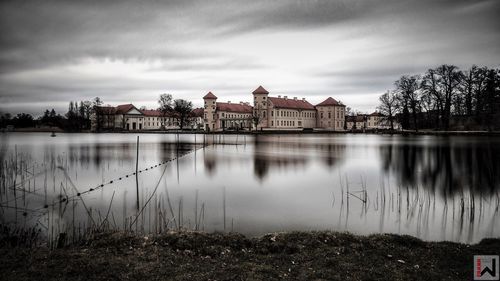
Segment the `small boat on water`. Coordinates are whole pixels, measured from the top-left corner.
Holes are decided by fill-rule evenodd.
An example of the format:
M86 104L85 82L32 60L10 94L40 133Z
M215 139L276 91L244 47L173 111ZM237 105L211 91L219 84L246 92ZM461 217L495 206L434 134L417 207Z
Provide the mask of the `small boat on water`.
M51 136L52 137L56 137L56 135L54 131L52 131Z

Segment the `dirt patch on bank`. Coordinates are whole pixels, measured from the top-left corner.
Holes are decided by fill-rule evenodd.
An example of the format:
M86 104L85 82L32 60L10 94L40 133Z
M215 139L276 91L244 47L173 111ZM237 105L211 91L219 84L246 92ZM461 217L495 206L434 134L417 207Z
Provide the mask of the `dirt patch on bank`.
M250 238L237 234L214 234L187 232L181 232L145 237L128 236L120 233L104 234L76 245L50 251L44 248L31 249L5 246L0 249L1 280L279 280L283 279L300 280L472 280L473 255L500 254L500 239L486 239L475 245L441 242L425 242L409 236L387 235L358 236L346 233L322 232L297 232L270 234L257 238Z

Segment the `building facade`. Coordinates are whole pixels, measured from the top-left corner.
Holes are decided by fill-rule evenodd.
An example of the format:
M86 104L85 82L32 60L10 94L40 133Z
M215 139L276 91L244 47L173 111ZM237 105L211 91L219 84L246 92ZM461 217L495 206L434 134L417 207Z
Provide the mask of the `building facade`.
M103 106L97 107L91 118L91 131L133 131L156 130L171 130L180 128L178 118L174 112L165 114L159 110L150 110L146 109L140 110L132 104L125 104L114 107L112 106ZM188 128L195 129L200 127L203 128L203 121L201 108L192 110L189 120Z
M231 101L225 102L217 102L217 98L211 91L203 97L204 101L204 119L205 131L235 130L243 130L252 128L252 120L253 114L252 107L247 103L242 102L238 103L231 103Z
M347 116L346 119L346 129L349 130L365 130L366 128L366 115L358 115L354 116Z
M367 116L367 123L366 128L369 129L384 129L384 122L385 116L382 114L378 112L374 112L368 115Z
M253 98L253 106L242 102L238 104L225 103L217 102L217 98L211 91L204 96L204 109L205 129L208 131L216 131L228 129L256 129L260 130L271 129L324 129L340 131L344 129L345 113L345 105L337 101L330 97L321 103L315 106L310 103L305 99L291 98L284 96L270 97L268 91L260 86L252 92Z
M370 114L361 114L354 116L350 116L346 117L346 130L386 130L391 129L390 122L387 117L379 112L374 112ZM399 130L401 127L399 123L394 120L393 123L394 129Z
M323 128L338 131L344 130L345 114L345 106L341 104L333 98L329 97L324 101L317 105L316 106L317 112L318 110L317 124L319 128Z

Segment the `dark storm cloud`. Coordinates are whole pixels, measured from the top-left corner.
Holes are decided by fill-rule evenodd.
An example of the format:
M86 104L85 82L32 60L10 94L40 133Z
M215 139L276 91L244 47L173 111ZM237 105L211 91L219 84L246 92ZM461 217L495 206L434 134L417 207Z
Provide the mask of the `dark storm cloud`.
M4 108L32 104L34 96L47 103L89 98L100 94L107 101L123 101L152 99L162 90L182 93L186 99L199 99L199 94L208 90L220 91L222 97L238 96L247 101L249 89L262 81L266 82L276 89L293 95L317 98L325 94L345 97L354 105L366 105L366 100L356 100L355 96L373 95L372 108L376 105L377 95L391 87L394 80L403 74L419 73L443 63L455 64L463 68L473 64L497 66L500 58L500 33L499 28L500 0L470 1L434 0L412 1L391 0L369 1L348 0L330 1L292 1L288 0L268 1L129 1L1 1L0 6L0 100ZM88 67L89 62L116 62L124 68L130 68L130 75L114 74L113 70L101 70L97 66ZM282 54L299 45L304 47L288 56ZM70 66L82 66L80 73ZM283 50L274 50L279 45ZM289 62L296 59L301 62Z
M377 26L380 21L398 23L402 20L401 28L428 25L437 25L441 27L447 26L452 29L468 27L477 31L499 31L495 25L497 16L500 11L500 6L496 0L481 0L477 1L461 0L390 0L370 1L350 0L328 1L302 1L298 0L292 1L284 0L280 1L251 1L241 8L239 1L229 1L222 9L225 13L213 19L219 25L221 30L232 35L247 31L253 32L266 29L281 29L286 30L307 29L330 26L336 24L355 24L359 21L364 24L378 24L367 28L377 32L383 31ZM446 30L435 30L446 34ZM477 29L479 26L482 30Z
M12 1L1 3L0 38L1 47L0 66L2 72L24 69L45 67L55 64L70 62L83 57L104 58L167 59L171 58L198 57L202 53L190 52L177 45L176 41L184 38L173 38L169 36L172 30L179 27L169 23L166 19L184 5L162 4L160 8L157 2L147 3L143 2L95 1L46 1L34 2Z

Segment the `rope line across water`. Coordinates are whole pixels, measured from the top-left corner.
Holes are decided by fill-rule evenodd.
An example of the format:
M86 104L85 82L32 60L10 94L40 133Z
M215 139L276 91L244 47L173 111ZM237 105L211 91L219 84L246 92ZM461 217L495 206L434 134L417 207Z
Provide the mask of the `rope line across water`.
M123 176L113 179L105 183L100 184L94 187L92 187L87 190L77 193L76 195L68 196L52 203L51 204L47 204L40 208L32 210L37 211L44 209L48 209L50 205L51 206L56 206L54 205L69 202L69 200L73 199L97 190L109 185L116 183L118 181L120 181L130 177L136 175L136 171L131 173ZM168 164L168 163L179 159L198 150L207 147L204 144L203 146L196 148L178 156L164 161L152 166L140 170L139 169L137 173L140 173Z

